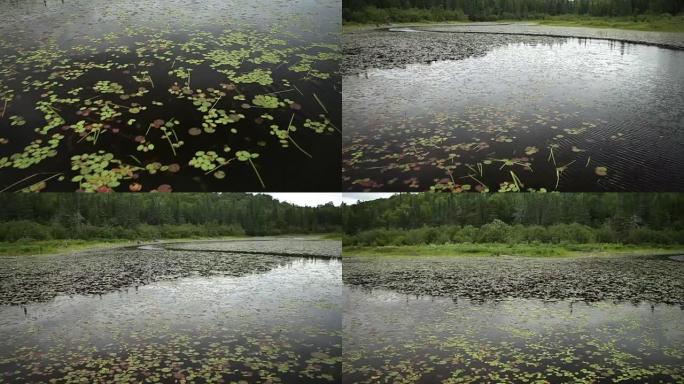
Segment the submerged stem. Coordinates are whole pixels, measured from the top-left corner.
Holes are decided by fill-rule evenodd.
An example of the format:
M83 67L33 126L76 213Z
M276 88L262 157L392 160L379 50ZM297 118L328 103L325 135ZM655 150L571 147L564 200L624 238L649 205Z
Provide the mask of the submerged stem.
M166 136L167 140L169 143L173 152L174 156L177 156L174 145L173 144L168 133L164 136Z
M261 184L263 189L266 189L266 186L260 174L250 157L248 160L256 174Z
M326 113L327 114L329 113L327 109L324 104L323 104L319 98L316 93L313 93L313 95L316 100L322 108Z

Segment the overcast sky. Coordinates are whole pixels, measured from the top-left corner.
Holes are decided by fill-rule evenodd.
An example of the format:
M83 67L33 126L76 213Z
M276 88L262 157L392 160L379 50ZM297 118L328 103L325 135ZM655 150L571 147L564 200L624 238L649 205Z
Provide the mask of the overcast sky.
M377 199L388 198L396 193L342 193L342 200L347 204L354 204L361 201L368 201Z
M265 193L280 201L294 204L300 206L308 206L313 207L326 204L330 202L337 206L341 205L342 199L341 193Z
M332 201L334 205L339 206L343 201L347 204L354 204L360 201L365 201L383 198L387 198L393 195L395 193L264 193L281 201L290 203L301 206L315 206L324 205Z

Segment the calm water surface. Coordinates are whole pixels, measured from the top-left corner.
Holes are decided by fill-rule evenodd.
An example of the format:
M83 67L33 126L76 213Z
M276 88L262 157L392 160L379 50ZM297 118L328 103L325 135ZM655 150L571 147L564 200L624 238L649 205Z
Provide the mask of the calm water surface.
M583 382L670 383L684 381L684 310L677 306L601 302L590 304L569 301L551 302L515 299L500 302L478 303L425 296L411 296L384 290L368 290L344 286L344 383L413 383L530 382L542 379L552 382Z
M86 381L126 382L144 380L151 382L258 382L262 383L293 382L326 383L340 380L341 330L341 262L337 260L317 260L294 258L292 262L264 273L237 277L186 278L160 282L97 296L60 296L47 303L0 307L0 337L3 341L0 351L0 382L40 382L52 379L59 383Z
M401 69L373 70L344 78L344 112L343 176L345 190L488 190L492 191L540 189L565 191L684 190L684 178L679 170L684 164L684 106L684 52L648 46L596 40L570 38L553 40L554 44L515 44L493 49L484 57L411 65Z
M341 126L340 100L339 51L339 2L330 0L262 1L258 2L216 1L48 0L0 1L0 190L63 191L170 191L339 190Z

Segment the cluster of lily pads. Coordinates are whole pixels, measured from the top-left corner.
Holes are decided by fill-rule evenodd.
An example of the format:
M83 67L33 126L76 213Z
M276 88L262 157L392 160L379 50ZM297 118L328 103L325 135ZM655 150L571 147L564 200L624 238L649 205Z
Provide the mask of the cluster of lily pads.
M566 174L573 173L574 177L593 178L596 183L609 182L611 177L608 167L592 156L597 141L592 137L592 130L608 122L600 119L577 123L577 114L550 110L545 114L538 113L526 115L492 107L480 107L449 115L442 113L427 117L407 117L401 121L381 117L375 121L372 130L356 130L344 138L343 151L343 168L345 189L352 191L394 190L401 191L419 191L423 190L457 192L475 191L480 192L542 192L570 189L563 181ZM606 140L615 141L626 139L621 132Z
M12 190L35 189L36 184L47 190L78 190L88 191L131 190L158 191L160 186L173 186L176 173L187 179L202 180L207 170L197 164L195 153L228 153L225 148L240 148L235 153L254 153L258 156L238 156L225 159L224 168L213 172L214 180L228 178L231 167L248 166L256 174L252 180L233 180L225 189L266 187L267 181L262 178L264 168L276 168L286 151L293 150L310 160L310 151L296 143L295 136L304 137L309 144L322 134L342 136L330 128L332 117L318 94L309 90L313 87L327 93L336 93L337 73L334 64L340 57L338 46L323 36L319 42L301 36L316 31L303 27L300 32L275 27L265 31L237 21L232 25L219 29L183 27L180 39L176 31L165 26L127 24L122 30L96 35L77 35L72 42L61 45L54 37L30 46L15 47L11 41L4 41L0 49L17 48L0 60L0 130L22 130L22 135L0 134L0 173L7 182L1 188ZM103 150L110 155L108 166L84 172L63 162L65 158L97 158ZM178 171L150 178L149 165L161 162L168 164L180 164ZM296 125L310 126L309 117L321 114L321 122L310 130L297 130ZM19 38L16 44L27 44ZM49 163L48 158L61 159Z

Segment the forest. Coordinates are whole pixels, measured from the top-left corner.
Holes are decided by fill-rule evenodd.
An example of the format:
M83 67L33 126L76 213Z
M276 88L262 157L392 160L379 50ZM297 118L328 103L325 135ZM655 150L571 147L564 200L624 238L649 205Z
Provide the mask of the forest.
M342 210L342 224L345 231L344 245L369 245L373 246L460 243L567 243L684 244L684 195L656 193L592 193L504 194L462 195L424 193L420 194L401 194L385 199L344 206Z
M684 1L679 0L525 0L343 0L343 17L345 21L364 23L369 22L379 23L384 22L400 22L462 20L481 21L524 19L542 19L547 16L555 16L568 15L594 17L621 17L632 16L636 22L643 20L638 16L655 15L675 15L684 11Z
M93 195L73 193L40 195L0 194L0 241L71 239L140 239L253 235L273 235L299 233L327 233L341 230L340 208L331 204L317 207L302 207L278 201L267 195L257 195L236 193L158 194L137 195L133 194L113 194Z

